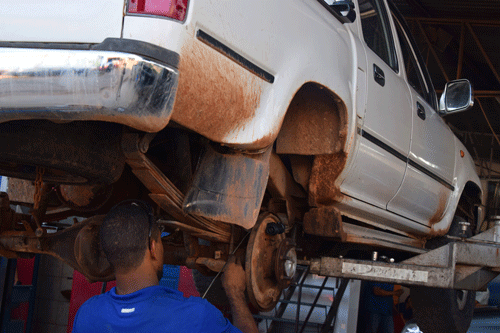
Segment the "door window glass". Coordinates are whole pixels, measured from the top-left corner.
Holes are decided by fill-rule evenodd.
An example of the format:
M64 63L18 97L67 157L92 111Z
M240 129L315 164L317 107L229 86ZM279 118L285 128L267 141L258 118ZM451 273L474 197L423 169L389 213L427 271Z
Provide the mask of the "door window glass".
M404 65L408 82L435 110L437 106L436 94L426 67L425 64L413 39L409 32L409 30L402 18L397 12L392 12L400 45L402 50Z
M393 70L397 71L398 67L391 30L386 9L384 3L380 0L359 0L359 7L363 33L363 37L368 47L372 50L390 66Z
M418 94L420 94L426 101L428 94L424 84L424 80L416 61L411 48L399 24L396 22L396 28L399 41L401 46L403 57L405 70L408 82Z

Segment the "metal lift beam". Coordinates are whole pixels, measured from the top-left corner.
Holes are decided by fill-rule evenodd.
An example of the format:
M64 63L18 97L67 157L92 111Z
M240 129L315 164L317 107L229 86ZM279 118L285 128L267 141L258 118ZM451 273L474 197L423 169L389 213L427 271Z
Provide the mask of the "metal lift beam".
M469 239L454 238L454 242L414 257L399 263L390 263L375 261L358 260L326 257L309 261L302 261L298 263L310 265L310 272L317 275L376 281L398 284L419 285L442 288L476 290L482 290L486 287L487 283L500 274L500 226L496 226Z

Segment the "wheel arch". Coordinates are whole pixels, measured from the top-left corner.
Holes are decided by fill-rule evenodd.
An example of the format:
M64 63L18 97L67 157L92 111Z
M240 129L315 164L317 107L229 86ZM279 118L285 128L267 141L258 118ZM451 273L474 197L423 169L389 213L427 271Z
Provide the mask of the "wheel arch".
M457 186L461 189L456 208L456 214L461 215L466 218L472 223L476 223L477 226L479 216L477 208L481 205L483 192L481 182L476 172L475 164L471 156L462 143L457 137L455 137L456 145L456 163L455 161L456 169L455 175L459 180Z
M455 215L459 215L465 218L471 223L471 227L476 227L478 222L479 215L477 209L481 203L482 193L482 189L475 180L467 180L464 185L459 187L454 195L453 203L439 223L434 224L429 234L430 238L438 236L442 236L446 234L452 226L453 218Z
M479 216L477 207L481 206L482 192L481 187L472 181L468 181L465 185L461 195L458 203L457 210L458 215L462 215L459 213L462 212L477 226Z
M279 132L276 141L276 150L278 154L314 155L338 153L343 150L346 142L348 121L347 107L344 101L336 94L325 86L315 82L305 82L297 91L288 106Z
M482 192L481 182L475 170L475 166L472 158L464 146L456 136L455 139L455 170L454 174L455 182L455 189L452 194L449 206L441 221L433 225L429 235L430 237L441 236L447 233L451 225L454 216L458 213L472 222L477 222L478 215L476 211L479 204L481 204Z

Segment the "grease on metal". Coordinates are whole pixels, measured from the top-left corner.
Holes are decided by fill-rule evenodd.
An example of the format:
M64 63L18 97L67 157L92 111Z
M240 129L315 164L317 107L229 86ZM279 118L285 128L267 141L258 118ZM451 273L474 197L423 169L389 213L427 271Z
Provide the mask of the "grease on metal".
M255 116L255 112L260 103L261 88L259 83L260 79L220 53L200 42L187 42L182 49L179 67L179 81L172 119L176 122L214 141L222 142L227 134L243 127Z

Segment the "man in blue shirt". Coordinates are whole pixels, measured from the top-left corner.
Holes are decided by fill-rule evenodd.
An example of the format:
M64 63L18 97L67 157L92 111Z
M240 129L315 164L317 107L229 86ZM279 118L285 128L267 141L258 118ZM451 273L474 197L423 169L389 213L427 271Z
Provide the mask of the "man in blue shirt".
M364 309L366 310L367 314L365 325L365 333L375 333L379 332L388 333L394 333L393 310L393 296L399 296L403 293L401 289L394 291L394 286L391 284L373 282L369 281L365 283L364 292Z
M116 280L116 287L104 294L93 297L81 306L75 318L73 329L73 333L88 332L156 332L259 332L245 301L245 273L242 267L230 260L223 275L223 284L231 306L235 327L212 305L207 301L196 297L184 298L181 292L158 285L163 269L163 248L160 231L153 217L151 206L141 201L126 201L114 207L106 216L100 228L100 241L106 257L114 269Z

